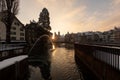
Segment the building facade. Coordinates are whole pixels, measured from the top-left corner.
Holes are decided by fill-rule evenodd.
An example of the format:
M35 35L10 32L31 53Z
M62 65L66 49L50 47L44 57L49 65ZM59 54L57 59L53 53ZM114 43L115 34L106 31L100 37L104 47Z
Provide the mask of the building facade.
M14 20L11 27L11 31L10 35L11 39L11 42L25 42L25 32L24 25L19 21L17 17L14 17ZM6 38L6 28L5 24L1 21L2 17L2 15L0 15L0 41L5 42Z

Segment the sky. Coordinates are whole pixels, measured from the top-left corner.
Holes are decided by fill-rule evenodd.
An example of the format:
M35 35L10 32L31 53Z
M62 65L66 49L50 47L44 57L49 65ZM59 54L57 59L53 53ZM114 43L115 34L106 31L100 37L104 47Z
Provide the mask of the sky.
M120 0L20 0L19 13L17 16L23 24L26 24L30 22L30 20L33 20L38 21L39 15L42 10L44 7L48 9L50 16L50 25L52 29L52 32L56 32L60 31L62 35L68 32L73 33L91 31L106 31L112 29L116 26L120 26Z

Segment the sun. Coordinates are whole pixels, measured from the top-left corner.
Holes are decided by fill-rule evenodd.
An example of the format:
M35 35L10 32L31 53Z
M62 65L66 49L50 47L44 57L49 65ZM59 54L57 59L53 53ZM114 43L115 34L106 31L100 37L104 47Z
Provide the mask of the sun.
M55 35L53 33L52 37L53 41L55 39Z

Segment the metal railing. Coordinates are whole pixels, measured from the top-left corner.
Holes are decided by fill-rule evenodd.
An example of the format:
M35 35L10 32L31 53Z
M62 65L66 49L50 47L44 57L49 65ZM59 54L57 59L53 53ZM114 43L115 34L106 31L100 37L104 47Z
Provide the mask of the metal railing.
M0 60L2 60L12 57L20 55L24 53L24 49L26 44L24 43L10 44L1 43L0 46Z
M76 48L80 49L85 51L85 53L103 62L109 65L118 70L120 70L120 47L105 46L94 45L80 44L75 44Z

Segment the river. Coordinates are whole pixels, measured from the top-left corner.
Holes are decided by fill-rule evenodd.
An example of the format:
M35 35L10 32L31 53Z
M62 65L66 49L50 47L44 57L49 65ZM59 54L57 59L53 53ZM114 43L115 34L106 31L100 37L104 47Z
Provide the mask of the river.
M52 80L83 80L81 72L79 71L75 62L74 56L74 52L73 45L71 45L61 44L56 46L54 45L52 46L56 48L54 49L56 50L52 51L51 56L51 64L50 71L51 69L50 73L52 77ZM39 67L34 67L30 65L29 68L30 72L30 76L29 80L45 80L43 79L42 78L41 73Z

